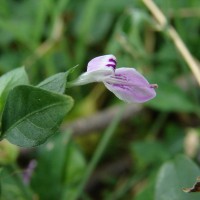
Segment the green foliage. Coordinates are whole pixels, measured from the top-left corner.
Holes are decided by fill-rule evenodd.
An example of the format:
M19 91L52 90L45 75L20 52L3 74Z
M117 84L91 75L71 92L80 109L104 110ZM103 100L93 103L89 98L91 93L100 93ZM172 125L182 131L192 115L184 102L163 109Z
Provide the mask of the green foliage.
M146 200L146 199L150 200L154 200L154 193L155 185L155 181L150 179L148 183L141 192L138 193L134 199L135 200Z
M53 92L60 94L64 94L65 90L69 83L67 83L67 81L68 75L69 75L74 72L77 67L78 66L75 66L71 68L66 72L59 73L51 76L47 78L36 86L39 87L45 90Z
M199 194L183 193L182 188L192 186L200 174L199 167L199 109L200 95L199 88L188 66L164 30L160 29L155 19L141 0L112 0L106 1L92 0L78 1L66 0L2 0L0 8L0 108L0 135L1 139L0 144L0 199L4 200L57 199L63 200L77 198L84 200L92 199L155 200L194 200L199 199ZM118 67L134 67L143 74L150 82L158 84L156 99L144 104L141 113L133 114L131 120L120 123L117 129L114 128L102 134L102 139L98 144L85 135L79 138L71 137L73 133L68 130L59 129L61 122L70 125L74 123L77 129L80 122L75 120L81 117L89 116L101 110L120 102L98 84L69 89L70 83L84 71L90 59L103 54L114 54L117 58ZM198 62L200 58L199 19L199 0L167 0L154 0L181 37L189 50ZM23 181L23 170L27 169L28 163L33 159L37 160L37 165L29 179L30 183L25 185ZM69 112L73 105L71 95L76 100L77 108ZM68 76L78 63L78 69L74 70L71 81ZM12 144L26 147L41 146L29 149L25 148L20 149ZM91 134L97 134L101 131L96 130ZM185 156L176 156L181 153ZM97 144L97 150L93 149ZM91 125L89 120L87 126Z
M135 142L131 147L136 160L137 160L137 166L139 169L143 169L152 165L157 165L170 158L170 154L166 147L161 143L157 141L145 141L143 142Z
M4 111L2 119L2 136L7 139L11 142L17 145L27 147L35 146L43 143L52 135L57 131L58 127L67 113L71 108L73 104L73 101L71 97L63 95L59 95L36 87L30 86L18 86L13 89L10 93L7 100Z
M0 198L2 195L2 191L1 182L2 178L1 174L2 168L0 168Z
M85 168L85 161L83 157L80 152L70 139L71 133L67 132L60 134L62 133L56 135L44 145L42 145L39 149L38 165L32 180L31 183L32 187L37 195L42 199L46 199L50 200L57 199L55 198L61 199L63 193L68 193L69 196L75 190L75 186L82 176ZM49 187L52 190L48 190ZM48 179L47 175L48 173Z
M78 147L79 146L75 145L72 141L68 144L68 147L66 157L66 164L65 169L63 177L65 177L63 182L64 186L63 188L62 199L64 200L67 198L71 199L71 198L75 196L77 192L77 187L82 179L85 173L86 167L87 167L85 159L82 154L82 153Z
M32 199L32 194L30 188L24 185L24 183L23 183L19 173L19 168L17 168L17 167L13 165L3 169L2 170L0 174L1 180L2 185L1 183L1 199L4 200L9 200L13 199L20 200L27 200ZM10 177L10 173L13 173L12 177L11 175ZM14 171L15 173L12 172Z
M39 87L43 89L57 93L63 94L65 92L67 77L68 74L65 72L61 73L59 73L48 78L43 81L37 85Z
M15 163L17 158L19 154L19 148L16 146L12 144L6 140L3 140L0 144L0 165L4 165L3 166L10 164Z
M170 198L170 199L177 200L195 200L199 199L199 194L187 194L183 193L182 188L187 187L193 185L194 182L196 178L200 174L200 170L198 166L193 162L185 156L177 156L174 160L166 163L162 166L158 174L155 192L155 200L166 200Z
M19 85L29 84L28 77L25 71L24 67L20 67L22 68L18 68L0 77L0 108L0 112L1 114L7 97L9 92L15 87Z
M170 112L195 112L199 113L199 108L189 97L182 89L178 87L174 84L162 81L162 82L159 83L158 94L156 99L147 103L147 105L148 105L153 108L158 110ZM166 99L166 94L168 94L167 97Z

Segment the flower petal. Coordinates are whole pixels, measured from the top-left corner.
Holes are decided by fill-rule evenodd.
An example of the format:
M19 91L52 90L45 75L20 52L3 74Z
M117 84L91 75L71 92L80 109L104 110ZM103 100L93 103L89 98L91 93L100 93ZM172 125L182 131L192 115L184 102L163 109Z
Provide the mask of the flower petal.
M87 71L80 76L79 77L79 78L71 83L75 86L76 85L81 85L90 83L95 82L101 82L105 80L108 76L114 75L114 73L116 66L116 60L115 56L111 55L103 55L105 56L100 56L93 59L89 62L87 67Z
M87 68L87 72L90 72L102 70L108 71L109 74L110 70L112 72L115 70L117 62L116 61L116 57L113 55L103 55L105 56L100 56L93 59L89 62Z
M115 75L109 82L109 78L105 81L104 82L105 86L112 92L120 99L127 102L132 102L141 103L149 100L155 97L156 93L154 89L157 85L150 85L148 81L138 72L135 69L131 68L120 68L115 70ZM114 77L114 82L113 80Z

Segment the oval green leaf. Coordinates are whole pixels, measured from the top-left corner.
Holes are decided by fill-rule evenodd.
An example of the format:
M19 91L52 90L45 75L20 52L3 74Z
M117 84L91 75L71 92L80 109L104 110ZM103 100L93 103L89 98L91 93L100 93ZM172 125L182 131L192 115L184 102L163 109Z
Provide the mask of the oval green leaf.
M3 114L2 119L2 137L7 139L12 143L24 147L29 147L36 146L43 143L52 135L56 132L63 119L66 115L73 105L73 100L70 96L62 95L50 92L36 87L23 85L14 88L10 93L7 100Z
M15 69L7 73L0 77L0 112L1 112L4 106L7 96L11 89L19 85L22 85L29 84L29 82L28 77L24 68L25 67L22 67Z
M182 191L182 187L183 188L193 185L196 179L200 174L200 170L196 164L191 160L185 156L177 156L173 161L165 163L161 168L160 172L159 172L156 184L156 189L155 200L199 200L200 198L199 193L189 193L189 194Z
M63 72L56 74L46 79L37 85L37 87L39 87L46 90L57 93L62 94L64 93L66 86L67 77L68 73L66 72Z
M67 78L69 74L73 73L73 72L76 68L78 66L75 66L73 67L66 72L62 72L49 77L37 85L37 87L53 92L61 94L63 94L65 91L67 83Z
M154 109L160 110L166 112L195 112L199 111L199 109L192 100L192 98L189 98L187 94L177 86L171 83L166 83L162 82L164 83L158 83L159 87L157 90L157 96L153 100L146 103L146 104Z
M71 197L76 190L77 186L82 178L86 168L86 164L85 160L78 147L74 143L71 138L71 133L72 132L69 131L54 135L52 138L50 138L45 144L40 146L38 150L38 154L37 167L35 170L31 180L31 187L38 196L39 199L49 200L52 199L71 199ZM46 188L52 188L47 193ZM48 174L48 176L45 175Z

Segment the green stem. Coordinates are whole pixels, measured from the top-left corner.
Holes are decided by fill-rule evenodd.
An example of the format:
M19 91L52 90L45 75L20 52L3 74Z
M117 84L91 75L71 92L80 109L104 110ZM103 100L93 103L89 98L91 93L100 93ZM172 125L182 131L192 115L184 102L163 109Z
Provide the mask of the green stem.
M113 120L112 122L103 135L99 145L98 146L91 161L88 166L85 173L83 178L82 181L78 187L77 192L73 198L70 199L73 200L77 200L80 196L82 193L87 182L95 168L103 153L111 138L114 133L117 126L120 120L123 108L123 105L120 111Z

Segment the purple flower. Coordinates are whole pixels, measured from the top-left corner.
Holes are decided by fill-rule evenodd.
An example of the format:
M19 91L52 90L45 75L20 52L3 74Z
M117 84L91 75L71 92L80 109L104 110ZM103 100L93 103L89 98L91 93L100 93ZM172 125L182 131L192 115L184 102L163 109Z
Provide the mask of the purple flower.
M24 170L23 175L23 181L25 184L29 184L31 177L37 165L37 164L36 160L31 160L26 169Z
M72 85L81 85L93 82L103 82L107 89L114 93L118 98L126 102L133 102L140 103L148 101L156 96L155 88L158 88L157 84L151 84L137 71L133 68L128 68L124 67L116 69L117 62L115 56L111 55L105 55L103 56L97 57L93 59L89 62L87 67L87 71L81 75L78 79L73 82Z

